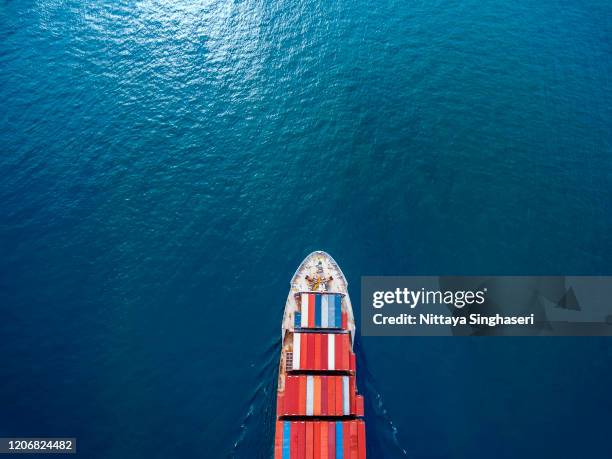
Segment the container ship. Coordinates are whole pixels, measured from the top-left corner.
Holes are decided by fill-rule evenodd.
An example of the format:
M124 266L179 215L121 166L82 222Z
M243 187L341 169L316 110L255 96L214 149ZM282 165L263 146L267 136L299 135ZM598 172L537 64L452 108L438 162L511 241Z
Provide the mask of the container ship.
M356 379L356 360L353 348L355 333L355 323L346 279L338 265L330 255L321 251L312 252L300 265L291 281L282 324L282 343L278 381L274 459L364 459L366 455L366 441L363 397L357 394Z

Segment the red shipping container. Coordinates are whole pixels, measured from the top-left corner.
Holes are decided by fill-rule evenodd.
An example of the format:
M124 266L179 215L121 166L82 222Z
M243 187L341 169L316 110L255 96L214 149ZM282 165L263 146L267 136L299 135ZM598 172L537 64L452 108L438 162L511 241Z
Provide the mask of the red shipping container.
M299 423L291 423L290 436L291 441L290 444L290 456L292 457L299 458Z
M335 383L334 376L328 376L328 383L327 381L328 389L328 408L327 408L329 416L333 416L335 412Z
M321 367L321 334L316 333L318 334L314 335L315 344L314 349L315 347L315 352L314 369L320 369Z
M293 386L292 390L293 394L293 413L291 414L298 415L300 412L300 392L302 381L302 376L296 376L293 380Z
M356 402L355 398L356 394L355 379L353 376L349 377L349 393L350 409L350 413L355 415L356 411Z
M356 415L361 417L364 416L364 400L363 396L357 394L356 399Z
M313 423L311 422L306 422L306 434L305 455L305 459L313 459Z
M343 434L343 459L350 459L351 444L350 437L350 422L342 422Z
M305 422L301 422L299 423L298 446L297 455L297 459L305 459L305 451L306 433L306 429Z
M341 334L336 334L334 335L335 343L335 369L338 370L343 370L342 363L342 343L343 343Z
M293 378L292 385L292 415L296 415L300 413L300 396L301 380L301 376L297 376Z
M336 394L335 396L336 400L335 407L336 411L336 415L343 415L343 385L341 376L335 376L335 383L336 389L335 387Z
M283 409L281 410L279 415L288 415L291 401L290 396L290 377L286 375L285 382L285 386L283 398L284 400L283 405Z
M314 368L315 354L315 335L309 334L308 333L309 336L307 346L307 368L310 369Z
M321 422L320 425L320 431L321 437L320 444L321 442L320 458L322 459L326 459L329 457L328 448L328 429L327 422Z
M321 415L324 416L328 415L328 376L321 376Z
M358 432L358 438L359 450L358 459L365 459L366 457L366 442L365 429L365 425L363 421L359 421L357 426Z
M347 314L345 310L343 310L341 314L341 318L342 322L341 325L343 330L346 330L348 327L348 319Z
M281 409L279 415L287 415L288 413L291 400L290 399L290 381L288 375L285 380L285 388L283 398L283 405L282 410Z
M350 457L347 453L347 458L354 459L358 459L358 442L357 421L350 421Z
M306 376L302 375L298 377L299 379L298 397L299 401L298 408L298 413L295 414L306 413L306 392L307 388L306 386L307 382L306 380Z
M283 422L277 420L276 425L276 430L274 448L274 455L275 459L282 459L282 455L283 433Z
M342 336L344 341L343 346L343 353L342 357L343 359L342 363L343 367L341 368L348 370L350 365L349 361L350 345L350 339L349 334L343 334Z
M335 444L336 436L336 428L335 430L336 422L329 422L328 425L328 452L329 450L328 459L336 459L336 442Z
M328 368L328 336L327 334L323 334L322 336L321 334L321 369L323 370L327 370Z
M307 367L307 350L308 334L304 333L300 333L300 369L306 369Z
M321 426L319 421L313 423L313 459L321 459Z
M285 414L284 401L284 397L287 388L285 386L285 392L281 393L278 393L277 400L277 417L283 414Z
M328 411L329 415L335 415L336 413L335 402L335 387L336 385L335 380L336 376L329 376L328 383L328 388L329 392L328 397Z
M350 352L350 368L349 366L350 371L355 372L356 372L356 357L354 353L352 352Z
M321 412L321 376L313 376L313 416L320 416Z
M308 327L310 328L314 328L315 326L315 295L311 294L309 295L308 296Z

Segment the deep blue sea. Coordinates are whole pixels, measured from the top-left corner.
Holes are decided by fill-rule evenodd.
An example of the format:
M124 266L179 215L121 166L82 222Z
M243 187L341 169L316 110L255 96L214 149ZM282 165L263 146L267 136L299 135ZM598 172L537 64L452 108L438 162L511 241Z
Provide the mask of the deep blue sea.
M272 452L274 396L282 311L294 269L311 250L330 251L347 275L356 309L361 275L460 274L612 274L612 3L608 0L389 1L128 0L0 0L0 436L76 436L80 458L269 458ZM359 386L367 398L368 458L611 458L612 340L601 338L357 338Z

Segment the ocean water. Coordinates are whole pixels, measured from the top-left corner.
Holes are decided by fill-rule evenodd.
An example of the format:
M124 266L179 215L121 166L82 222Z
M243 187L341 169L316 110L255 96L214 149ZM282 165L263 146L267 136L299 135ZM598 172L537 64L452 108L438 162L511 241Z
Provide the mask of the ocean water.
M331 252L346 273L358 309L360 275L423 274L612 274L612 4L608 1L343 1L181 0L175 1L1 0L0 13L0 436L77 436L80 458L266 458L272 453L274 391L282 311L293 270L311 250ZM609 433L612 404L612 342L608 339L466 339L358 338L359 387L366 395L369 458L606 458L612 456Z

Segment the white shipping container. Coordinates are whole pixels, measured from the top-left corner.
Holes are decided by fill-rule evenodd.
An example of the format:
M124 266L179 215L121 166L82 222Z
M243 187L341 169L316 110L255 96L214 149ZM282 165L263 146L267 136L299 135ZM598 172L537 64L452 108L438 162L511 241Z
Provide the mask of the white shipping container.
M328 327L328 305L329 295L323 295L321 301L321 325L324 329Z
M350 413L349 388L349 377L347 376L343 376L343 414L345 415L349 415Z
M329 334L327 335L328 341L328 370L335 370L335 335L333 334Z
M308 326L308 312L309 294L305 293L301 293L301 327L303 328L307 328Z
M314 384L313 375L309 375L307 378L307 382L306 405L306 415L312 416L314 411Z
M293 333L293 369L298 370L300 369L300 364L301 342L301 334L297 333Z

